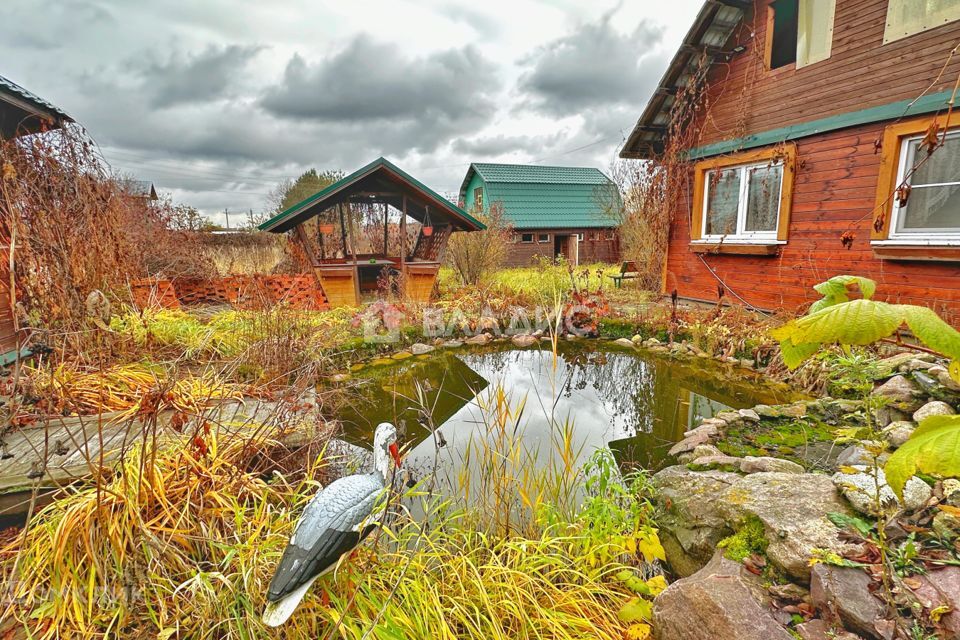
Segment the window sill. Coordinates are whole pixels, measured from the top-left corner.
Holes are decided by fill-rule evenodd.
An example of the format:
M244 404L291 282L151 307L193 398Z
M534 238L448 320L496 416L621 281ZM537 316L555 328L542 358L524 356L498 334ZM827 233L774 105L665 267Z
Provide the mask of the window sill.
M889 241L875 241L871 243L874 256L881 259L890 260L960 262L960 245L955 241L941 241L937 243L930 241L905 242L900 240Z
M785 243L781 241L776 241L761 243L695 241L690 243L690 248L693 253L710 254L746 255L765 256L771 256L779 254L780 245Z

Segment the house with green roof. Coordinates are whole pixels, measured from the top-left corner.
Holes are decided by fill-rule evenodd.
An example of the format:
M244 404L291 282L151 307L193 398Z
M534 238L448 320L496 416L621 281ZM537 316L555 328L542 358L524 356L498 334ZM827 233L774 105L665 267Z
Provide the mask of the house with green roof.
M489 214L491 207L500 206L515 231L507 259L508 266L522 266L530 263L537 256L552 257L563 256L573 264L597 262L617 262L620 258L620 245L615 213L620 201L616 186L605 174L595 168L486 163L472 163L463 180L459 195L459 204L463 209L484 215Z

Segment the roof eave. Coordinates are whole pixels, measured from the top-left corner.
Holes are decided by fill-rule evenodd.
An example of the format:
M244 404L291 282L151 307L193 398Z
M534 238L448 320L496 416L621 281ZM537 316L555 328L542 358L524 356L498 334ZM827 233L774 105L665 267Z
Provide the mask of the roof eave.
M745 12L753 7L754 0L705 0L704 4L649 100L645 106L644 110L620 151L620 157L626 159L649 159L662 151L666 127L656 123L656 117L660 112L667 97L676 94L674 85L688 65L694 55L705 53L715 55L722 52L716 47L703 45L701 41L722 8L731 7L739 10L741 21ZM736 26L731 27L731 33Z

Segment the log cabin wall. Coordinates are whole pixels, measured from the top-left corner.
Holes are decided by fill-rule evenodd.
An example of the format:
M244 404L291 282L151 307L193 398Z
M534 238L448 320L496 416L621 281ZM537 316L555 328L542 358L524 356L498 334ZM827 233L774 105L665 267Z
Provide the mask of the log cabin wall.
M525 267L533 263L538 256L553 258L556 235L565 236L583 234L584 240L578 243L579 265L586 265L600 262L605 263L615 263L621 260L619 233L615 228L549 228L547 229L514 229L514 236L519 239L522 234L533 234L533 242L526 243L519 240L510 242L507 247L507 255L503 264L508 267ZM548 242L538 242L540 234L549 234Z
M932 306L954 325L960 324L960 263L878 259L870 244L881 154L875 147L889 121L846 128L797 139L796 171L788 239L775 256L697 254L691 250L692 173L672 215L664 293L675 290L684 298L715 302L721 280L728 290L725 300L767 309L783 309L794 313L819 297L811 286L831 276L846 273L868 276L878 281L877 299ZM741 43L747 49L728 63L715 65L708 76L708 115L701 127L699 144L705 145L916 97L929 88L929 94L952 89L960 71L960 56L953 56L939 82L934 82L960 38L960 20L883 45L887 0L837 0L831 58L798 70L792 65L768 72L763 65L763 50L766 33L766 0L759 1L753 18L736 31L730 47ZM839 236L845 231L853 231L853 244L845 249Z
M769 71L765 67L764 58L769 0L757 0L753 14L734 32L734 41L726 47L744 46L746 50L726 63L717 63L708 74L708 119L701 128L699 144L703 145L917 97L929 87L928 93L952 90L960 71L960 55L953 56L938 82L934 83L960 39L960 20L883 45L888 0L837 0L830 58L796 70L793 64Z

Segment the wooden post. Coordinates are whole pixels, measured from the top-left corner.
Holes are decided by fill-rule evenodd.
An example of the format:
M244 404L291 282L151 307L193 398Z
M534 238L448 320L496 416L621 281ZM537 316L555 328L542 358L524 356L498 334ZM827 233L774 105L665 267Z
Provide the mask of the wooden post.
M342 203L338 205L338 209L341 226L341 234L343 253L344 258L346 258L348 254L347 247L347 234L344 217Z
M316 260L306 234L301 223L294 227L294 233L297 239L303 247L304 252L311 264L311 270L322 294L326 297L326 293L323 286L322 279L320 275L320 268Z
M401 273L405 273L406 251L406 242L407 238L406 231L407 205L407 197L405 193L402 198L402 216L400 224L400 238L401 242L400 255L400 261Z
M354 271L354 284L356 303L358 306L361 301L361 295L359 277L359 265L357 257L355 237L354 236L353 220L351 215L348 215L349 221L349 232L351 249ZM343 204L340 204L341 212L341 219L343 219Z
M385 201L383 205L384 219L384 240L383 249L384 257L388 257L388 230L389 214L388 212L389 206Z

